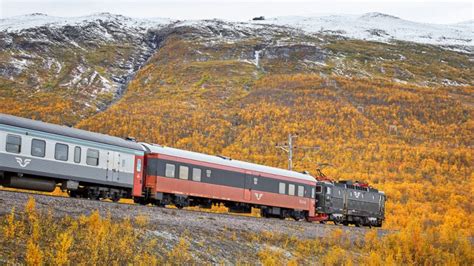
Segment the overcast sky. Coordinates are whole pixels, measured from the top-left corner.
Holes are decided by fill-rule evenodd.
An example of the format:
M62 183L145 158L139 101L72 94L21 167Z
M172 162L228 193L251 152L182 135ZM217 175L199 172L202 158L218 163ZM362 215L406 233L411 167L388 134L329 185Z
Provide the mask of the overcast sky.
M208 19L217 18L231 20L248 20L253 17L262 15L268 17L295 15L306 16L332 14L361 14L369 12L381 12L400 17L404 19L421 22L436 23L454 23L474 19L474 8L473 1L466 0L440 1L414 0L299 0L292 1L288 0L271 1L267 0L255 0L251 1L241 0L222 0L218 1L200 0L179 0L175 1L167 0L105 0L101 1L93 0L0 0L0 18L33 13L43 13L54 16L81 16L99 12L108 12L133 17L163 17L177 19Z

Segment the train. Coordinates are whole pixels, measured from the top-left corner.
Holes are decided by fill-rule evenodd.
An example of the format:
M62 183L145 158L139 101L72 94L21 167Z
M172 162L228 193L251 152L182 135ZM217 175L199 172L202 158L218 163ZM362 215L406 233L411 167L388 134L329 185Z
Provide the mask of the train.
M219 155L215 156L142 142L138 142L131 138L126 139L4 114L0 114L0 185L4 187L51 192L59 187L73 197L97 200L106 199L117 201L123 198L133 199L136 204L161 206L174 205L178 208L193 206L209 208L217 204L224 204L230 212L243 213L250 213L253 208L258 208L262 217L272 218L303 220L323 223L329 221L336 224L381 227L385 218L385 204L386 198L385 193L360 182L322 180L309 174L246 162Z

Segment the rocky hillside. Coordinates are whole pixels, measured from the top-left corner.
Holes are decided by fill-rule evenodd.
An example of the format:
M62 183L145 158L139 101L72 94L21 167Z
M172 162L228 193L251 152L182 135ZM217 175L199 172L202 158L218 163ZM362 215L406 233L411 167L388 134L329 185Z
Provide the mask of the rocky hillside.
M8 102L1 110L65 124L73 125L84 118L105 109L115 100L121 97L138 69L149 66L147 60L160 54L160 48L165 41L168 47L187 43L185 55L182 50L170 52L169 56L184 62L215 62L216 66L224 62L248 79L255 79L266 73L316 73L322 76L331 75L374 79L379 77L400 83L408 82L423 85L470 85L472 79L472 29L463 24L456 26L428 25L411 23L382 14L368 14L357 18L336 16L317 18L281 18L243 23L218 21L173 21L166 19L132 19L124 16L102 13L84 17L70 18L51 17L43 14L34 14L0 20L0 97ZM59 109L71 110L68 114L58 118L54 113ZM436 41L425 40L419 36L432 36ZM440 45L438 46L418 44L423 41ZM392 25L391 29L379 29L381 25ZM158 59L169 63L166 57ZM406 35L401 33L406 25ZM402 42L410 39L416 42ZM368 42L361 39L373 40Z
M64 108L72 111L56 122L73 125L80 119L104 109L123 93L129 80L154 52L161 40L152 29L158 30L169 24L169 20L157 21L149 25L144 21L135 21L125 17L107 14L99 14L91 16L71 19L49 17L41 13L1 20L0 25L0 97L8 99L6 109L16 109L21 105L30 116L56 120L52 117L48 117L48 113L54 112L54 108Z

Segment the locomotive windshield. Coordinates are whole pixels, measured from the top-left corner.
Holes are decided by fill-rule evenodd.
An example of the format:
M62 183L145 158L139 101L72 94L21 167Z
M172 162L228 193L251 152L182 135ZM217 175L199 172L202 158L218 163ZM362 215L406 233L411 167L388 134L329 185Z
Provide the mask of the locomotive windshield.
M316 193L321 193L322 191L322 187L318 185L317 187L316 185Z

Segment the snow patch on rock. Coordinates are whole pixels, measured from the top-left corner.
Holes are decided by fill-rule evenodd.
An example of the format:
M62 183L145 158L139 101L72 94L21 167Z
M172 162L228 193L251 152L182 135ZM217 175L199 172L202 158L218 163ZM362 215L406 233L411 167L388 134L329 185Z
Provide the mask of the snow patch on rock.
M473 21L454 24L435 24L421 23L404 20L397 17L379 13L368 13L361 16L357 15L333 15L317 17L312 17L292 16L272 18L264 21L250 22L256 24L270 24L279 25L297 28L312 33L316 33L336 35L340 35L351 38L375 41L389 42L395 40L438 45L451 45L474 46L474 25Z
M22 30L33 28L43 27L58 28L66 26L84 26L93 22L98 22L96 23L104 22L113 23L120 26L145 30L152 28L158 27L172 23L172 19L162 18L141 19L106 13L98 13L87 16L73 17L58 17L45 15L45 14L36 13L34 14L16 16L3 19L0 19L0 31L14 32L18 32Z
M265 36L265 32L275 30L268 26L273 25L284 27L280 29L289 31L300 30L311 33L338 35L350 38L382 42L390 42L397 40L428 44L447 46L474 46L474 20L453 24L433 24L413 22L389 15L375 12L361 15L334 15L309 17L295 16L277 17L259 21L241 22L236 22L221 20L192 20L178 21L165 18L134 18L106 13L100 13L78 17L54 17L39 13L0 19L0 31L13 32L21 32L22 30L41 27L56 28L67 26L85 26L93 23L100 26L102 38L114 38L103 25L105 24L131 31L143 33L150 29L156 29L171 25L175 27L190 27L199 28L202 33L217 37L217 39L231 41L240 38L244 38L258 31L260 36Z
M20 73L27 69L32 63L31 61L25 58L20 58L12 57L10 61L10 64L16 69L18 73Z

